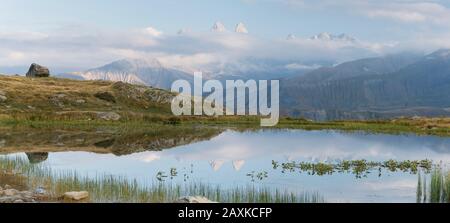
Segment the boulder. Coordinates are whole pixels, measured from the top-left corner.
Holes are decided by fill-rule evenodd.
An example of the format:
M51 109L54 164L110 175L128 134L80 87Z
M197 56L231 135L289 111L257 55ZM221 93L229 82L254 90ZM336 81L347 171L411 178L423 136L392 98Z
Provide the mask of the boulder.
M26 75L28 77L48 77L50 76L50 72L48 68L34 63L30 66L29 70Z
M116 99L115 99L114 95L113 95L109 92L99 92L93 95L95 96L95 97L108 102L116 103Z
M18 191L14 189L7 189L3 191L4 196L12 196L16 195L19 191Z
M73 191L75 192L68 192L64 193L64 198L66 199L78 201L86 199L89 197L89 193L86 191L81 191L77 192Z

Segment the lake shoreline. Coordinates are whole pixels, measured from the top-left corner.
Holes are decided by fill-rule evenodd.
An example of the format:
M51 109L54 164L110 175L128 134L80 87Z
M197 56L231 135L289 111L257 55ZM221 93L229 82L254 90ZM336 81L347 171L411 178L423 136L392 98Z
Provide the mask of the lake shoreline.
M277 126L271 127L260 127L258 117L225 117L221 118L199 117L179 117L166 118L159 121L130 120L122 121L79 120L52 120L38 119L34 120L26 119L13 119L0 116L0 129L12 129L29 128L38 129L93 130L100 128L105 128L114 130L127 129L138 129L159 128L163 129L174 128L198 127L245 130L276 129L326 130L333 130L353 132L361 131L369 133L394 134L405 134L432 135L446 137L450 137L450 118L402 118L390 120L378 120L370 121L348 120L321 122L317 122L303 119L287 118L282 118Z

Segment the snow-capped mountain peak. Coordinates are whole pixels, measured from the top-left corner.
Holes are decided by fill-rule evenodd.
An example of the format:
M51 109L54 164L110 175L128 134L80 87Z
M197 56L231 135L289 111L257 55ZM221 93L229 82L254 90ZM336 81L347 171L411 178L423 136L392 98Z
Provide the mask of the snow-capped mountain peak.
M332 35L326 32L322 32L324 33L321 33L312 37L311 38L311 39L316 40L332 40Z
M171 84L177 79L191 80L192 76L188 73L164 66L158 59L122 59L124 60L119 60L106 65L83 72L75 75L87 80L101 80L120 81L135 84L140 84L152 86L166 89L170 89Z
M213 26L211 29L211 31L216 32L224 32L226 31L226 27L220 22L218 20Z
M357 40L355 38L343 33L344 34L340 34L339 36L337 36L338 41L339 40L353 42Z
M235 30L236 33L242 33L247 34L248 32L247 28L246 28L245 24L244 24L241 22L237 24Z

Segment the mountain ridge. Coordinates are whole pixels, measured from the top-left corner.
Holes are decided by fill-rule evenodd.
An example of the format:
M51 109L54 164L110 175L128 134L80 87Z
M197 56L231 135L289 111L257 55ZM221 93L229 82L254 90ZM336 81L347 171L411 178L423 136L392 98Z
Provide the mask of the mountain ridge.
M450 56L450 50L440 50L425 56L412 63L399 66L397 70L387 73L370 73L355 75L344 78L329 78L331 75L321 75L326 77L302 82L301 78L284 81L281 94L282 102L281 102L284 113L296 116L301 116L316 119L370 119L391 118L403 115L412 116L416 115L423 116L437 116L450 115Z

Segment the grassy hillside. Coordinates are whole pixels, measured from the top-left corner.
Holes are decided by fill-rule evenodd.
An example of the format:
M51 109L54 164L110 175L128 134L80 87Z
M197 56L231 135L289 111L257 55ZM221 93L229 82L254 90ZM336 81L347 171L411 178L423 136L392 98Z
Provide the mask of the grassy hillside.
M170 102L174 95L170 92L154 88L127 84L121 82L95 81L84 81L54 78L30 78L15 76L8 76L0 75L0 115L4 118L39 120L82 120L86 119L91 120L102 119L106 120L111 119L132 119L137 117L150 116L160 116L162 117L170 115Z
M120 82L98 81L84 81L54 78L38 78L34 79L16 76L0 76L0 130L9 131L11 127L17 128L54 129L97 131L104 127L115 132L132 129L143 129L147 128L163 130L170 128L175 124L190 128L197 126L217 128L232 128L244 130L260 129L260 117L250 116L229 116L219 117L193 116L173 117L170 108L170 102L175 95L167 91L149 87L127 84ZM403 133L410 133L445 136L450 136L450 118L407 118L392 120L362 121L342 121L316 122L298 118L282 117L276 128L302 129L309 130L323 130L330 129L348 131L363 131L394 134Z

